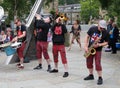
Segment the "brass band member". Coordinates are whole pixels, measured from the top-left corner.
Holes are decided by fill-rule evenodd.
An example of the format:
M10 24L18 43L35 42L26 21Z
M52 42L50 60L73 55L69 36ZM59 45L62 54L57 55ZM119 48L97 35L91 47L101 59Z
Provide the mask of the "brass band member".
M95 55L91 55L87 58L86 59L86 64L89 71L89 75L88 76L83 79L85 80L94 80L93 69L94 68L93 65L93 60L95 60L95 66L98 76L98 80L97 84L100 85L103 83L102 74L101 58L102 47L108 44L108 32L104 29L106 29L106 21L102 20L100 20L98 24L98 26L93 26L89 29L85 38L85 52L88 52L89 47L90 47L93 42L98 41L93 47L94 47L96 51Z
M65 71L63 77L68 77L69 76L68 69L67 61L65 49L65 44L64 46L65 39L64 34L67 33L67 30L65 25L61 23L61 20L59 16L56 20L56 23L51 30L52 30L53 36L53 40L52 38L53 43L53 47L52 52L53 50L53 55L55 67L54 69L49 72L53 73L57 73L58 71L58 56L59 52L60 52L62 63L64 66Z
M36 51L37 54L36 55L38 59L39 63L39 65L38 65L33 69L36 70L37 69L38 70L42 69L42 53L47 62L48 66L47 72L48 71L50 71L51 70L50 59L48 52L48 47L47 36L50 26L50 21L51 23L50 17L45 18L42 20L40 15L38 14L36 14L36 26L35 24L36 28L37 36L36 34L37 40L36 45L36 49L37 53Z
M22 69L25 67L23 65L24 57L23 53L25 48L26 42L25 43L26 39L26 26L21 23L20 19L15 19L15 23L17 27L16 26L17 36L14 38L13 38L12 42L17 41L22 42L21 47L17 48L18 58L19 56L20 62L17 64L18 68Z

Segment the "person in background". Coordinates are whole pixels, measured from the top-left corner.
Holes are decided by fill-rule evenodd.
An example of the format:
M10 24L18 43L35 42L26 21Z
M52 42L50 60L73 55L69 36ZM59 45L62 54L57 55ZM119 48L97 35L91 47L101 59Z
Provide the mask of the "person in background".
M12 41L13 37L14 36L12 36L10 31L7 31L6 35L6 39L3 41L6 43Z
M20 60L20 61L17 65L17 66L19 69L23 69L24 67L23 63L24 61L24 54L23 54L26 44L26 26L23 24L22 24L20 19L18 17L17 20L16 18L14 22L16 25L16 30L17 36L12 39L12 42L21 42L21 44L22 42L21 47L17 48L17 53Z
M114 21L113 17L112 19L111 17L108 22L107 29L108 34L112 29L113 28L112 25ZM110 36L109 34L109 38L108 47L106 48L110 49L111 47L110 40Z
M1 44L6 43L4 42L6 39L6 35L4 31L2 29L1 34L1 41L0 39Z
M5 43L6 37L6 35L4 31L2 30L0 34L0 45ZM2 48L0 48L1 51L4 51L4 49Z
M119 35L119 31L116 24L115 23L114 21L112 24L112 30L109 32L110 38L109 42L112 49L112 54L116 54L117 52L116 43L118 39Z
M71 50L72 43L73 45L74 43L75 38L76 40L79 45L81 51L81 45L80 38L81 26L78 24L80 23L79 20L75 20L70 32L71 33L73 34L70 44L70 46L68 50Z
M65 38L64 34L67 33L67 30L65 25L61 23L61 20L59 16L56 20L56 23L54 25L51 30L53 34L52 43L53 41L52 53L53 51L54 65L55 65L54 69L49 72L52 73L58 73L58 55L60 51L60 53L63 66L64 64L64 69L65 69L63 77L68 77L69 75L68 71L68 67L66 55L64 41L65 43Z
M95 67L98 75L98 79L97 84L99 85L103 84L102 72L101 59L102 51L102 47L108 44L108 36L109 38L108 33L106 30L107 25L105 20L100 20L98 24L98 26L93 26L89 29L85 38L85 48L84 46L85 52L90 52L89 49L90 46L92 45L92 46L96 51L95 55L91 55L91 53L86 59L86 64L89 71L89 75L88 76L83 79L85 80L94 80L93 70L94 66L93 63L95 59Z
M8 32L12 32L10 33L12 37L14 37L14 33L12 29L10 28L12 27L9 27L5 30Z
M42 52L45 59L46 59L48 66L47 72L48 71L49 72L51 70L50 59L48 52L48 47L47 36L50 26L50 21L51 23L50 17L47 17L42 20L40 15L38 14L36 14L36 32L37 44L36 42L37 55L36 53L39 63L40 64L33 69L35 70L42 69Z

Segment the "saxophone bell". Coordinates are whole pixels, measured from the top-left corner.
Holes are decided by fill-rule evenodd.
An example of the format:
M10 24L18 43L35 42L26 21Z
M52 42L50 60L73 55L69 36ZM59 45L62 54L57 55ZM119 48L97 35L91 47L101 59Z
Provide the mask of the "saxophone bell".
M92 47L87 50L89 51L85 53L84 56L86 58L87 58L91 55L95 55L96 54L96 50Z

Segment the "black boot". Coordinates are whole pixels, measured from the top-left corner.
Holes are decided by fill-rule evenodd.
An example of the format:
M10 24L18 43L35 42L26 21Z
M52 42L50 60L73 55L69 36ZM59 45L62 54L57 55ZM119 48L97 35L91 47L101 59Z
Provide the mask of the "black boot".
M49 72L51 73L58 73L58 69L54 69Z
M69 73L68 72L64 72L63 78L64 76L64 78L69 76Z
M51 65L48 65L48 67L47 71L50 72L51 70Z
M101 76L100 78L99 76L97 84L99 85L103 84L103 80Z
M94 80L94 78L93 74L90 74L90 75L84 78L84 80Z
M42 69L42 64L40 64L33 69L36 70Z

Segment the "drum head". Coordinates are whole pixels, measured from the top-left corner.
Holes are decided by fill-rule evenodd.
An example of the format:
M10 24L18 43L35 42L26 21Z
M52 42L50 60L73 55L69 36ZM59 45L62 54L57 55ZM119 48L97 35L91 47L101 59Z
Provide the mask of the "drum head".
M0 5L0 21L4 15L4 10Z

